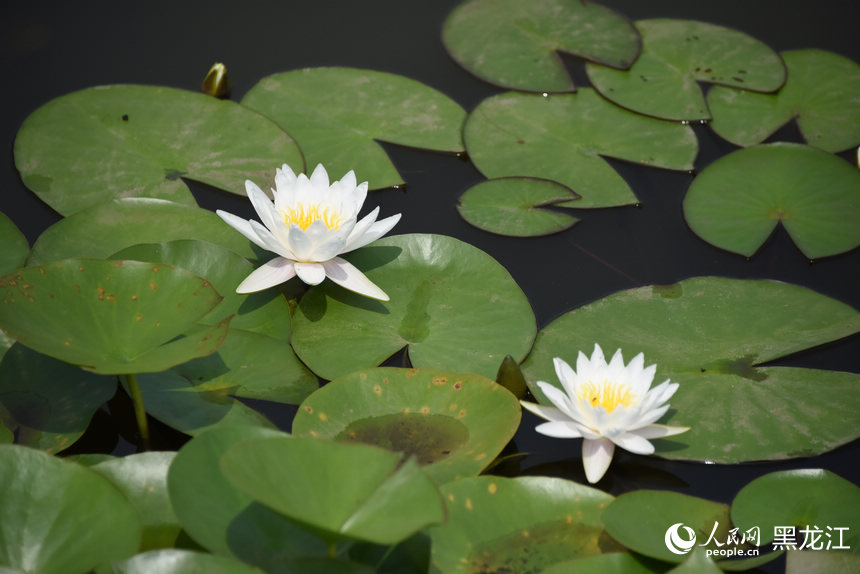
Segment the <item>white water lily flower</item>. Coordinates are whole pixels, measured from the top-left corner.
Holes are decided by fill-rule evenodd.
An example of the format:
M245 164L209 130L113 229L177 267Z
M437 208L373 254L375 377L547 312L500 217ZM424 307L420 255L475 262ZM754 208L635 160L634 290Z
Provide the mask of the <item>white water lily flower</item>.
M542 392L555 406L547 406L521 401L524 408L549 421L536 427L536 431L547 436L562 438L583 438L582 457L587 480L591 483L599 481L608 469L616 445L635 454L652 454L655 449L648 439L667 437L687 431L689 427L671 426L654 423L664 415L670 406L666 402L676 391L679 386L668 379L655 388L650 389L657 365L644 366L644 356L640 352L625 366L620 348L607 365L601 347L596 343L590 360L580 350L575 371L562 359L554 358L555 371L565 391L543 381L536 382Z
M322 164L317 166L309 179L304 173L297 175L285 163L276 173L273 203L258 186L249 180L245 181L247 194L262 223L254 220L246 220L222 210L215 211L224 221L257 245L279 255L251 273L235 290L239 293L248 293L262 290L284 282L297 275L306 284L317 285L327 277L347 289L372 298L385 301L390 300L385 292L373 283L359 270L339 255L364 246L386 234L400 220L400 213L376 222L379 211L378 207L359 221L357 217L366 197L368 188L367 181L357 185L354 172L350 171L340 180L330 184L328 175Z

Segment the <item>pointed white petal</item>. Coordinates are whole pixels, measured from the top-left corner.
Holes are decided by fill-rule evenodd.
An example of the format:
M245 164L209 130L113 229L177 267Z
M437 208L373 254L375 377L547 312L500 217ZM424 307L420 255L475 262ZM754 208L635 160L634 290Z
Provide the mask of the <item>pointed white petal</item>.
M372 211L357 222L353 228L347 241L347 245L364 235L373 223L376 221L380 209L377 205Z
M587 480L591 483L596 483L603 477L609 466L614 452L614 443L608 439L602 438L595 440L587 439L583 441L582 453L583 463Z
M292 261L282 257L276 257L253 271L249 276L244 279L236 289L236 293L249 293L259 291L267 288L287 281L295 276L295 269Z
M523 408L544 419L550 421L567 421L572 420L562 411L555 407L537 404L526 401L520 401Z
M229 225L239 232L255 244L264 249L269 249L265 243L257 234L253 229L250 221L241 218L228 212L221 210L216 210L216 214Z
M310 178L310 182L314 188L323 189L327 189L329 186L329 178L327 173L325 169L322 164L317 164Z
M658 407L646 412L642 413L636 421L628 426L628 428L640 428L654 423L661 418L668 410L670 405L666 404L664 406Z
M296 262L295 265L297 275L303 282L309 285L317 285L325 279L326 275L323 265L321 263L309 262Z
M343 252L345 253L364 246L378 239L387 233L401 219L401 214L396 214L374 223L360 236L354 233L349 238Z
M631 432L627 432L613 438L612 441L618 446L634 454L647 455L653 454L654 450L654 446L650 442L640 435Z
M688 431L691 427L665 425L659 424L653 424L642 428L630 431L631 434L635 434L647 439L663 438L664 437L676 435Z
M336 283L347 289L371 298L383 301L388 301L389 297L386 293L367 278L361 271L345 260L336 256L323 264L325 270L326 276Z
M342 187L350 192L354 191L357 183L354 171L351 170L345 174L339 181Z
M567 362L558 357L553 358L553 363L556 374L564 389L572 401L576 401L576 374Z
M546 436L557 438L581 438L582 436L578 429L576 424L569 420L567 421L553 421L541 424L535 427L535 431Z
M263 224L269 229L273 229L275 225L275 212L273 204L262 190L254 183L250 180L245 181L246 192L255 210Z
M294 256L297 261L308 261L313 252L315 246L313 242L298 225L290 224L287 234L289 243L289 247Z
M597 367L606 367L606 363L603 351L599 344L595 343L595 346L590 360L592 368Z

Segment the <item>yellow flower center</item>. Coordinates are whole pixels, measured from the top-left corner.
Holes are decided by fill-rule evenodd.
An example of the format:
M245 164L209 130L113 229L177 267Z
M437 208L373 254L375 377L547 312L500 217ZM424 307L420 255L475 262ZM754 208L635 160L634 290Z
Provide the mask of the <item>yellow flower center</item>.
M629 406L634 399L634 397L629 386L623 383L604 380L602 384L596 384L590 381L579 388L577 392L577 398L580 400L587 400L592 407L603 407L607 413L611 412L620 405Z
M312 224L317 221L323 221L329 229L338 229L344 220L340 215L329 206L322 208L320 204L306 206L299 202L295 207L289 208L282 211L287 225L294 223L304 231Z

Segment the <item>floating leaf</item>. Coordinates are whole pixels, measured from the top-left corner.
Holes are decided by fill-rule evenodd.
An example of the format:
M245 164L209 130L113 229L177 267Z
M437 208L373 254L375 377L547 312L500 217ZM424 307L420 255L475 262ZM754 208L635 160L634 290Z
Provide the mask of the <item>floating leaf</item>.
M0 421L0 444L8 444L14 442L14 436L12 430L5 425L1 419Z
M469 223L483 230L502 235L525 237L555 233L572 227L579 219L568 214L541 208L559 203L577 200L578 196L564 186L555 182L533 178L520 178L508 177L482 182L466 190L458 200L457 209L461 216Z
M618 70L590 63L585 66L591 85L608 99L625 108L650 116L673 120L706 120L711 118L705 99L697 82L725 85L760 92L774 92L782 86L786 77L785 66L778 54L761 42L742 32L713 24L689 20L667 19L651 19L634 22L642 37L642 51L635 63L627 70Z
M272 181L275 168L286 162L301 170L303 158L294 141L269 119L233 102L219 100L202 94L164 87L132 85L114 85L84 89L52 100L35 111L25 120L15 140L15 162L25 185L59 213L68 215L109 200L124 197L155 197L195 206L194 199L182 178L191 179L243 195L245 179Z
M815 551L813 552L789 552L786 561L786 574L825 574L844 573L849 574L860 570L860 556L846 552L838 551Z
M493 378L500 362L508 354L520 361L531 346L536 328L534 315L525 296L506 270L483 251L450 237L426 234L414 234L388 237L347 255L347 259L390 295L390 302L370 301L327 281L309 290L303 297L294 315L292 344L299 357L317 374L326 379L333 379L356 370L376 366L407 345L412 366L437 368L454 372L475 373Z
M481 376L424 369L401 369L385 368L356 372L342 377L326 385L303 402L293 422L293 433L297 436L309 436L370 444L415 457L425 472L440 484L466 476L477 475L495 458L513 436L519 424L521 409L515 397L496 383Z
M673 574L721 574L722 570L717 565L701 548L695 548L686 558L683 563L667 572Z
M0 313L0 326L20 342L39 352L102 374L122 374L160 371L195 357L208 355L217 349L226 334L227 321L215 326L196 326L195 322L217 305L221 298L208 282L183 269L164 265L130 261L112 261L81 259L68 259L36 267L28 267L0 278L0 287L4 292Z
M153 243L183 239L199 239L220 245L247 258L255 258L255 252L250 241L239 234L230 232L221 219L211 211L163 200L144 198L131 198L110 201L75 214L59 221L43 232L35 242L28 264L37 265L60 259L76 257L106 258L120 250L136 244Z
M160 548L169 548L173 546L180 531L180 527L171 506L166 487L166 477L168 468L176 453L170 452L146 452L109 460L95 464L91 468L111 481L126 497L138 512L143 530L140 549L145 550Z
M576 89L558 53L566 53L618 68L629 68L639 53L641 45L639 33L626 18L601 5L570 0L553 0L542 2L523 2L519 0L472 0L460 3L447 17L442 27L442 40L450 55L462 66L479 78L501 87L533 92L564 92Z
M4 275L13 271L23 266L29 254L29 244L27 240L17 227L4 213L0 212L0 245L2 245L2 250L0 250L0 275Z
M445 152L458 153L463 151L461 128L465 115L463 108L444 94L414 80L393 74L364 69L325 67L309 68L276 74L264 78L246 94L241 103L274 120L299 142L309 169L319 163L323 163L330 175L337 178L351 170L355 171L358 181L368 181L372 190L405 183L377 140L407 146Z
M815 547L807 547L808 550L829 550L833 546L849 547L854 554L860 552L860 525L857 520L860 515L860 488L837 475L822 469L801 469L773 472L752 481L739 492L732 503L731 514L733 522L742 529L759 526L761 534L761 543L774 541L775 526L795 526L799 536L798 547L806 537L800 530L805 529L821 529L820 536ZM845 528L841 533L835 528Z
M400 454L362 444L348 444L311 438L275 437L243 441L227 450L221 457L221 469L233 484L259 502L297 521L313 528L331 540L343 537L382 544L395 544L428 525L441 522L446 517L444 504L432 480L421 471L414 458L403 461ZM348 469L360 469L360 472L344 472Z
M735 151L709 165L692 183L684 200L684 214L692 230L706 241L721 248L747 256L753 255L771 234L778 223L783 225L800 250L811 259L843 253L860 245L860 174L857 169L840 158L814 148L792 143L775 143Z
M627 183L600 155L666 169L690 171L699 148L695 135L689 126L644 117L620 108L608 102L591 89L581 89L578 93L546 96L511 92L490 97L479 104L471 113L464 127L464 137L469 155L476 167L488 178L517 177L534 177L555 181L582 195L581 199L560 204L566 207L584 208L622 205L636 203L636 198Z
M613 552L613 553L593 555L557 563L547 568L541 570L541 574L569 574L573 572L587 572L591 574L654 574L664 572L666 567L665 563L653 561L638 555L624 552Z
M842 151L860 145L860 103L855 96L860 90L860 66L853 61L835 53L814 49L781 52L788 71L786 83L777 94L763 94L719 86L712 88L707 95L707 103L713 115L711 127L718 135L735 144L744 147L760 143L792 119L796 118L798 126L808 144L830 152Z
M114 395L117 387L116 378L97 375L36 352L20 344L15 344L3 357L0 363L0 424L4 424L15 432L19 444L33 447L52 453L60 452L78 440L86 430L95 412Z
M859 374L788 367L761 367L765 363L860 331L860 313L846 305L802 287L771 281L706 277L689 279L669 286L648 286L619 292L565 314L548 325L540 333L522 369L533 393L543 404L549 404L535 383L540 379L560 387L551 360L559 356L573 365L580 350L590 355L596 341L609 356L620 347L626 360L643 351L646 364L657 363L656 385L668 378L680 384L665 422L692 428L683 434L654 442L661 457L733 463L752 460L772 460L820 454L857 438L860 427Z
M111 572L116 574L261 574L261 570L230 558L186 550L174 549L164 549L139 554L125 561L113 564Z
M29 573L50 574L85 574L101 563L128 558L137 551L141 530L136 511L119 491L106 479L89 469L30 448L17 445L0 445L0 563ZM83 529L80 517L97 516L98 520L89 521Z
M446 484L441 489L448 502L449 515L446 524L428 529L432 542L431 572L449 574L481 572L538 572L555 563L578 557L624 550L604 533L600 515L613 498L602 491L557 478L539 477L523 477L512 479L490 476L463 479Z

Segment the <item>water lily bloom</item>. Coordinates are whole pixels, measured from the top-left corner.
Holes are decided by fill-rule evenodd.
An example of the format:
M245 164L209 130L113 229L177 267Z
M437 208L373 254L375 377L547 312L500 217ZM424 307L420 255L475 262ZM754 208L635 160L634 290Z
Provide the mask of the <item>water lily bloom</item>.
M543 381L538 381L537 385L554 406L547 406L521 401L523 407L548 421L537 426L535 431L548 436L562 438L583 438L582 457L587 480L591 483L599 481L608 469L616 445L635 454L652 454L655 449L648 439L671 436L687 431L689 427L655 424L670 408L666 402L676 391L679 386L668 379L653 389L650 388L656 372L656 365L644 366L644 356L640 352L625 366L620 348L607 365L600 345L596 344L590 360L580 350L575 371L562 358L554 358L555 371L564 390Z
M328 174L322 165L317 165L309 179L304 173L297 175L285 164L276 171L273 201L251 180L245 182L247 194L262 223L254 220L246 220L222 210L215 211L224 221L257 245L279 255L251 273L235 290L239 293L248 293L262 290L298 276L305 284L317 285L327 277L345 288L365 296L384 301L390 300L385 292L373 283L359 270L339 255L364 246L386 234L401 219L399 214L377 221L378 207L359 221L357 217L367 195L368 182L357 185L354 172L350 171L340 180L330 184Z

